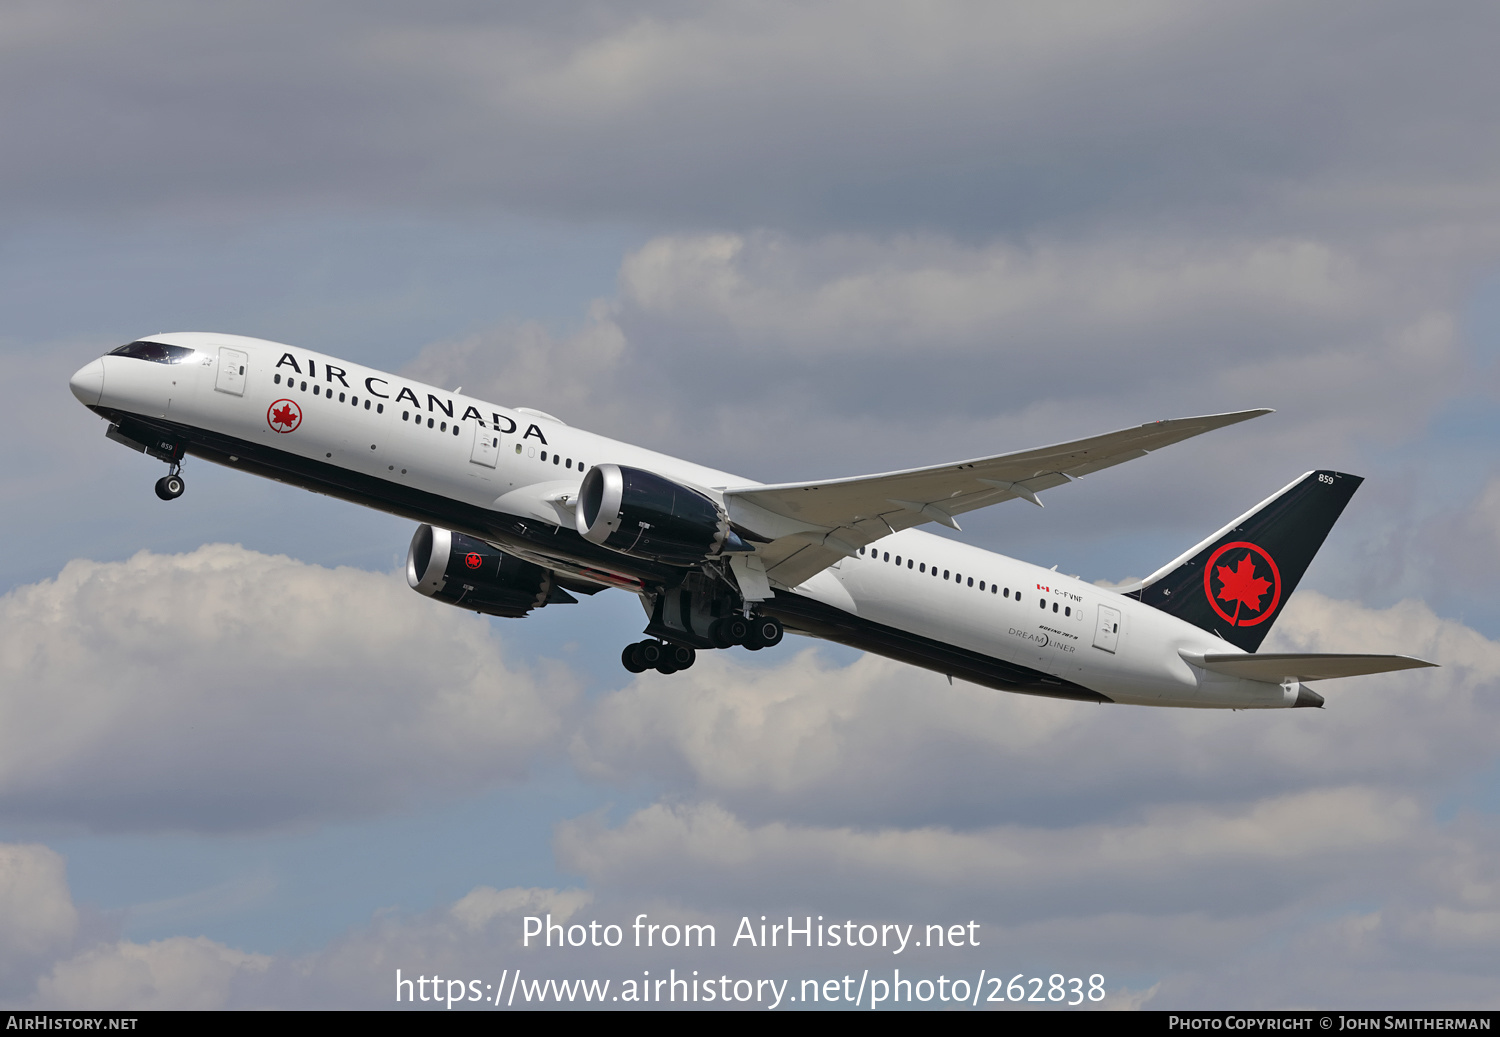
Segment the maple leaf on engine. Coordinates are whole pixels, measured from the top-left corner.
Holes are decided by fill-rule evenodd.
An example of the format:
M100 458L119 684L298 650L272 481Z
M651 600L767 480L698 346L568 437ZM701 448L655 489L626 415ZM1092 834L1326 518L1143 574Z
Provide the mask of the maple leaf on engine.
M1226 602L1237 601L1257 612L1261 609L1261 599L1272 587L1271 581L1256 576L1253 558L1248 552L1233 570L1227 566L1216 566L1216 574L1222 585L1218 595L1219 600Z
M288 405L274 411L272 415L274 423L282 425L292 425L295 420L292 408Z

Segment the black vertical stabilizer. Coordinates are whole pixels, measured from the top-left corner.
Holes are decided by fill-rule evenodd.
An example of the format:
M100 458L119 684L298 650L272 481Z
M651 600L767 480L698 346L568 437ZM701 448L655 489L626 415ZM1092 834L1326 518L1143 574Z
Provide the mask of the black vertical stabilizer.
M1130 596L1219 636L1247 652L1256 651L1363 478L1329 471L1309 472L1143 582Z

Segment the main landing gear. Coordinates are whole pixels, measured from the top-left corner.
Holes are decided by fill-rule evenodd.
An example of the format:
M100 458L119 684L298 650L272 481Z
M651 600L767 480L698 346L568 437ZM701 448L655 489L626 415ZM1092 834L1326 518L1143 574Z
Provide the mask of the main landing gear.
M710 628L709 637L715 648L728 648L738 644L753 652L776 645L784 638L784 628L776 618L761 616L745 617L729 616L715 621ZM631 673L641 673L652 668L666 675L691 667L696 659L696 650L689 646L656 640L646 640L627 646L622 652L622 664Z
M739 644L752 652L779 644L785 634L782 625L775 617L755 616L747 618L739 616L728 616L715 621L709 629L709 637L716 648L728 648Z
M622 653L622 662L626 669L633 673L641 673L649 669L654 669L663 674L670 674L691 667L696 660L696 650L690 646L678 645L655 640L647 640L627 646Z
M155 484L155 494L164 501L173 500L181 496L185 489L185 484L180 474L180 465L174 463L168 475L158 480Z

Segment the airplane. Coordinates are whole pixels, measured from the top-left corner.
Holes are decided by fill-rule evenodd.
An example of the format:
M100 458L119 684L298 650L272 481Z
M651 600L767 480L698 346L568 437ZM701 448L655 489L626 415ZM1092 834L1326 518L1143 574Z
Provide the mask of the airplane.
M69 381L74 396L108 422L106 437L170 465L154 488L164 501L183 494L182 464L189 455L416 520L406 566L407 584L427 597L478 613L513 618L612 588L638 594L647 614L646 639L624 647L621 661L630 672L669 674L693 666L698 650L774 647L788 631L837 642L990 688L1085 702L1228 709L1322 707L1325 698L1305 682L1435 665L1398 654L1256 654L1260 645L1362 478L1330 470L1309 471L1133 586L1108 588L922 531L931 522L958 530L957 515L1014 499L1041 506L1038 494L1195 436L1269 413L1264 409L1164 420L1048 447L867 476L767 485L575 428L537 409L499 405L305 349L259 339L212 333L170 333L132 341L85 365Z

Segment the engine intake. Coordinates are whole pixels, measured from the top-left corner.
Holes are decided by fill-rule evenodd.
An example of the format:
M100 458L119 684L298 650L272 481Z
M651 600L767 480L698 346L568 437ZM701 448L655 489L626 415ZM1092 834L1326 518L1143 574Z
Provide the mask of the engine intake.
M725 512L705 494L647 471L613 464L600 464L589 470L582 483L576 513L576 529L585 539L624 554L676 565L692 565L718 554L732 535Z
M418 593L462 608L491 615L513 618L525 616L530 610L551 603L574 603L577 599L555 584L551 570L506 554L486 542L466 535L425 524L419 526L410 544L407 562L407 582Z

